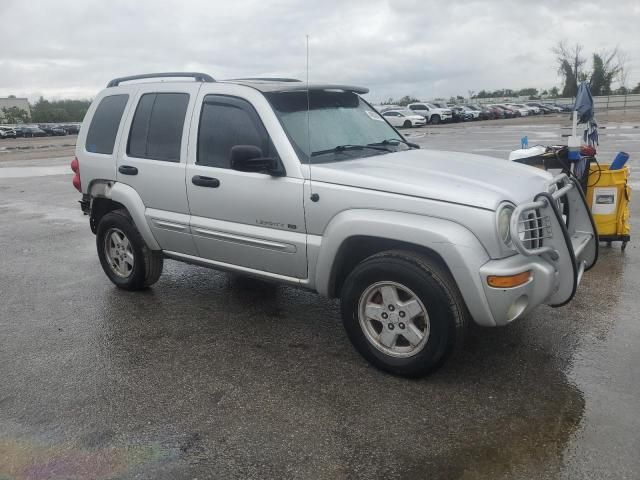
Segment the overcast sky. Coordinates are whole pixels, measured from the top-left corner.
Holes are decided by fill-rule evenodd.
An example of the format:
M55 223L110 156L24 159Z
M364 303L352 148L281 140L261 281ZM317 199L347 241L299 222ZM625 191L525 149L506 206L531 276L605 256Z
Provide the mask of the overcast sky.
M372 101L409 94L425 99L458 94L467 95L469 90L561 86L551 49L560 39L582 43L588 53L618 46L629 55L629 87L640 82L640 0L613 0L593 2L582 0L488 0L484 1L424 0L359 1L233 0L78 0L74 1L2 0L0 10L0 97L12 94L33 99L41 95L52 98L92 98L112 77L145 72L185 70L203 71L219 78L250 76L305 76L305 34L311 35L310 81L331 81L369 86Z

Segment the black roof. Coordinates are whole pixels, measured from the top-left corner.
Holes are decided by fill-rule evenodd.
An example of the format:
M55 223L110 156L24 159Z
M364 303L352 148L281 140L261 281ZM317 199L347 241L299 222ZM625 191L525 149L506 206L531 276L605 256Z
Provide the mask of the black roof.
M350 85L336 84L312 83L308 84L304 82L294 79L283 79L279 78L275 79L263 78L258 79L241 79L223 80L227 83L233 83L252 87L264 93L273 92L298 91L304 91L308 88L311 90L337 90L348 91L360 94L365 94L369 92L368 88Z

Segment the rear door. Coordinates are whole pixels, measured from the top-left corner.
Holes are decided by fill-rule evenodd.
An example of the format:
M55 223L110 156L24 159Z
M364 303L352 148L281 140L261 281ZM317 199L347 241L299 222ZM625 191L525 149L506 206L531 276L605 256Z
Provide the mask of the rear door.
M193 255L197 254L189 229L190 214L185 183L185 172L188 149L189 124L200 83L167 82L163 85L141 86L136 95L134 107L130 109L125 126L125 134L119 147L117 180L133 187L140 196L145 206L145 213L153 234L163 249Z

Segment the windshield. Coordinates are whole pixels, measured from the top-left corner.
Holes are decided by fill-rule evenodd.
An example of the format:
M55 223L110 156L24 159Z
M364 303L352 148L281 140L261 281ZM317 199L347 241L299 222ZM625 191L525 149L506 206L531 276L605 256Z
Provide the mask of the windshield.
M265 93L301 161L305 163L318 163L338 161L386 153L409 148L404 144L401 136L366 102L355 93L335 90L310 90L309 95L309 115L307 124L307 112L308 104L306 91L290 91ZM346 148L335 148L347 146L368 146L367 145L385 145L385 148ZM389 145L387 141L398 140L397 144Z

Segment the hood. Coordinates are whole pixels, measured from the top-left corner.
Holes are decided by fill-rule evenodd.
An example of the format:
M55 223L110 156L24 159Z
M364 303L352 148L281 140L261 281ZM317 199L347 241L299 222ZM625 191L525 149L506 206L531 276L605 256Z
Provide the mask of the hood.
M516 204L531 201L536 194L547 190L552 177L548 172L532 167L492 157L464 153L419 149L372 156L358 159L312 165L312 180L354 187L381 191L467 205L486 209L495 210L502 201L510 201Z

